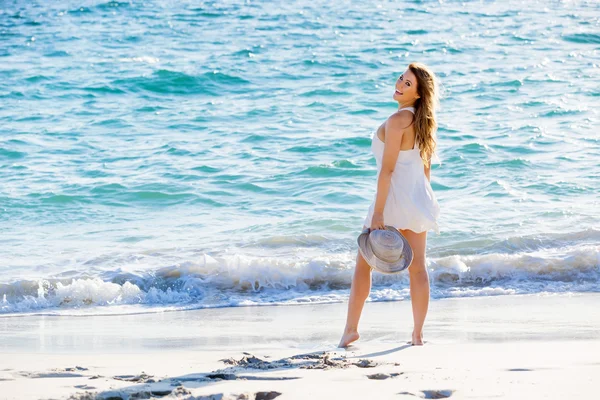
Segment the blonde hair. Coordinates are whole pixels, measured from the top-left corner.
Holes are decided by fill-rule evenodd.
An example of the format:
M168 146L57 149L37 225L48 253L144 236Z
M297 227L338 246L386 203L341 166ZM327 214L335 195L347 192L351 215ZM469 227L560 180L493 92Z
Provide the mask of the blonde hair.
M420 97L414 102L415 114L414 128L415 134L415 139L419 145L421 158L425 166L430 166L433 155L436 155L437 139L436 134L438 126L436 119L436 110L439 106L439 88L438 79L432 71L424 64L417 62L413 62L408 67L416 77L417 81L417 92Z

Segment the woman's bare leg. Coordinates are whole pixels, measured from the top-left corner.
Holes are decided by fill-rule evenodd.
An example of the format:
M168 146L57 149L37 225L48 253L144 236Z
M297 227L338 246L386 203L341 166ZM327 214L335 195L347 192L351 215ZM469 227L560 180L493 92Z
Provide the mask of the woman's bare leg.
M429 279L425 263L426 258L425 253L426 250L427 232L417 233L410 230L399 230L407 239L413 251L413 261L409 267L410 287L410 292L413 314L414 326L412 336L412 345L423 345L423 328L428 309L430 293Z
M346 347L351 343L355 341L359 338L358 329L358 325L364 304L370 292L371 286L371 269L360 253L358 252L356 260L356 265L351 286L351 290L349 298L347 320L343 335L338 347Z

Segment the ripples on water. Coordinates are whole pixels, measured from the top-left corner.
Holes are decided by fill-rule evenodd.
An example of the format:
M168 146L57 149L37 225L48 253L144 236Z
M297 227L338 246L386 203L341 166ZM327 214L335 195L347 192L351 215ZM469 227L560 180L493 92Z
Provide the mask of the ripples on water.
M441 162L432 167L432 184L441 206L440 235L428 234L428 260L436 296L477 295L548 291L599 290L599 144L597 103L600 96L600 7L596 1L484 2L359 2L128 2L11 2L4 2L0 15L0 124L0 245L2 250L0 308L5 312L96 304L183 304L187 307L297 301L338 301L346 296L356 253L355 240L375 189L375 162L369 150L372 131L398 107L391 98L395 79L411 61L423 61L437 72L443 84L438 150ZM403 277L376 277L373 299L402 299L408 297Z

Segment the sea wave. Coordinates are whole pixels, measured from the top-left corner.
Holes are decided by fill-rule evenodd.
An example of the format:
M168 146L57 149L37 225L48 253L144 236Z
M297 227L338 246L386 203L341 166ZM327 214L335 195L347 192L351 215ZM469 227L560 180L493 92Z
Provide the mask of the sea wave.
M238 254L215 257L205 254L196 262L183 263L143 272L104 271L98 276L66 274L70 277L14 281L0 285L0 314L9 315L25 313L97 313L100 306L103 313L122 313L124 309L116 306L137 306L136 312L154 312L172 308L179 309L285 304L322 303L344 301L347 297L351 283L355 259L353 254L346 252L319 256L301 257L253 256ZM551 292L563 292L600 291L600 244L576 244L549 248L543 246L533 250L479 254L460 254L429 258L427 266L431 283L431 294L433 298L500 295ZM393 275L375 273L372 278L373 285L370 297L372 301L394 301L409 299L409 276L407 272Z

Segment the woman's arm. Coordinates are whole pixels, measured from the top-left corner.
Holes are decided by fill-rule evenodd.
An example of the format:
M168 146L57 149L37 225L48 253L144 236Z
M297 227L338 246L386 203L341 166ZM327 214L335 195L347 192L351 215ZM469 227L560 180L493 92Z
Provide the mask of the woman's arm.
M385 140L383 157L382 162L382 167L378 179L376 200L374 208L374 214L382 215L388 195L391 181L391 177L394 170L401 146L402 137L406 128L412 123L412 114L408 111L402 111L389 117L385 125Z

